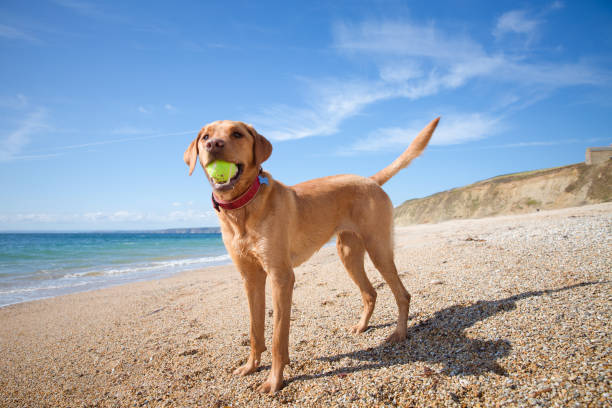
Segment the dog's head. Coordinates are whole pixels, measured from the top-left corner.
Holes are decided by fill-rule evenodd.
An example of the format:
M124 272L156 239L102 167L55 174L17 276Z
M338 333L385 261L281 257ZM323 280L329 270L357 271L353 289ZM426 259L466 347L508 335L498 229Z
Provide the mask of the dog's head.
M203 168L217 159L236 164L238 171L226 184L219 184L205 173L213 189L218 192L237 191L237 194L246 190L257 176L260 170L261 164L268 159L272 152L272 144L262 136L250 125L241 122L224 120L211 123L203 127L184 153L184 161L189 167L189 176L193 173L198 158Z

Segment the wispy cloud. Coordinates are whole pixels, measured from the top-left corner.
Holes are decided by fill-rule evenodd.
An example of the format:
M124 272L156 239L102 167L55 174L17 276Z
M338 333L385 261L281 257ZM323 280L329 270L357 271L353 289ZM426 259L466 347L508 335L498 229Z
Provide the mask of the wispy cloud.
M430 142L431 145L453 145L483 139L502 131L501 118L481 113L464 113L462 114L453 114L443 117ZM425 124L421 122L412 123L404 127L395 127L381 128L372 132L366 137L358 141L349 147L336 153L340 155L349 155L361 152L365 152L406 149Z
M533 141L487 145L474 145L454 148L457 150L462 151L501 149L530 148L537 147L548 147L572 144L589 145L605 145L612 141L612 138L589 138L585 139L577 138L571 138L567 139L547 140Z
M561 139L549 141L534 141L502 144L485 146L481 147L484 149L514 148L532 147L543 146L554 146L570 144L584 144L607 143L612 141L612 138L590 138L586 139L574 138L569 139Z
M573 85L599 83L606 79L599 70L584 62L567 62L563 63L540 61L527 55L511 56L501 53L489 53L478 43L466 36L452 36L432 26L421 26L412 23L378 22L353 26L341 25L337 30L336 47L344 52L366 56L381 67L381 78L389 77L388 72L403 70L407 61L413 65L428 68L429 76L413 75L401 83L412 89L418 88L417 84L433 84L441 88L454 88L464 85L468 80L479 78L507 81L523 85L539 84L558 87Z
M23 149L30 141L32 135L46 127L45 120L47 115L45 110L41 108L30 113L26 117L15 130L9 132L0 138L0 162L13 160L19 156Z
M309 93L303 106L298 107L283 105L271 106L248 118L268 136L277 140L288 140L336 133L344 120L360 113L373 103L390 99L401 98L414 101L449 90L455 90L477 80L497 84L503 81L514 85L512 98L505 98L506 108L511 104L516 109L527 106L549 94L553 90L568 86L601 84L610 81L610 72L583 61L553 62L539 59L530 55L511 55L500 52L488 52L483 45L466 35L447 32L432 24L423 25L410 22L370 21L360 24L339 23L334 28L333 48L351 58L361 58L379 68L379 78L305 80ZM500 19L500 30L528 32L537 28L537 19L529 18L526 13L511 13ZM458 143L475 139L455 133L451 139ZM482 121L472 117L472 123L483 125Z
M548 6L548 10L556 10L561 9L565 7L565 4L561 1L560 1L556 0L558 1L554 1Z
M408 22L380 21L371 21L358 24L337 23L334 28L334 47L343 52L360 53L379 55L389 55L407 57L424 57L428 58L454 60L459 56L463 59L482 55L483 51L480 45L466 36L458 34L450 35L436 28L433 24L421 25Z
M497 117L481 113L463 113L461 114L452 114L442 118L430 142L430 146L443 146L458 145L468 142L485 139L507 130L502 117ZM354 155L363 152L386 151L398 151L406 148L422 128L424 123L414 122L404 127L381 128L372 132L366 137L347 147L335 153L340 156ZM499 149L540 147L574 144L586 144L609 143L612 139L608 138L571 138L541 141L530 141L489 145L473 144L468 147L458 147L460 151Z
M61 6L72 10L81 14L90 16L93 15L98 15L100 12L98 6L93 3L85 1L77 0L54 0L54 3Z
M483 139L491 136L505 129L501 123L501 117L494 117L485 113L469 113L467 114L459 114L449 115L442 120L439 127L436 131L435 137L432 136L431 145L449 145L458 144ZM416 133L411 136L413 139Z
M86 17L117 23L128 23L129 21L123 16L109 12L101 8L99 3L81 0L53 0L54 3L60 6Z
M134 16L128 14L124 14L127 10L124 8L118 8L111 2L104 2L92 0L52 0L52 2L69 12L74 13L91 20L123 26L131 30L154 35L173 35L177 30L167 23L160 21L152 21L149 19L142 18L142 15Z
M170 204L174 207L190 207L194 205L194 201L192 200L188 200L190 201L182 202L173 202Z
M138 127L132 126L123 126L112 130L110 133L114 135L138 135L149 134L154 133L154 131L150 129L146 129Z
M344 81L329 80L315 83L307 80L307 85L313 92L308 98L309 104L302 108L298 108L281 105L271 107L249 117L266 136L274 140L282 140L299 139L319 135L329 135L337 132L340 124L343 120L356 114L366 106L380 100L388 98L393 90L383 84L364 81Z
M153 113L155 111L162 108L167 112L176 112L179 110L174 105L167 103L162 106L156 105L158 106L154 106L150 104L145 106L146 105L140 105L137 109L140 113L148 115Z
M25 32L14 27L3 24L0 24L0 37L7 39L14 40L19 40L26 41L32 43L40 43L40 40L34 36Z
M6 97L0 98L0 107L4 108L15 109L19 110L28 107L28 100L26 96L22 94L18 94L12 97Z
M97 141L79 144L68 145L53 147L51 147L47 150L56 150L54 151L68 150L112 144L151 139L175 136L192 135L197 134L198 130L189 130L187 131L173 132L153 134L149 134L140 136L129 137Z
M495 27L492 32L498 41L511 36L515 36L522 37L525 41L526 46L530 45L538 39L540 27L545 23L545 17L549 14L564 7L563 3L559 1L555 1L538 10L517 9L508 11L504 13L497 19Z
M49 129L47 122L47 110L40 108L28 114L19 124L17 128L4 134L0 134L0 162L7 162L17 160L30 160L50 158L60 156L66 151L121 143L177 136L192 135L197 134L198 129L182 131L158 133L153 130L130 126L125 126L109 131L110 135L123 136L115 138L68 145L46 147L44 152L38 150L26 149L33 135L42 130ZM29 106L24 95L17 95L17 97L0 101L0 106L4 105L15 109Z
M500 37L509 33L528 35L530 36L534 34L540 22L540 21L533 17L528 15L527 11L523 10L512 10L501 15L497 21L497 23L493 33L496 37Z
M63 153L49 153L45 154L25 154L13 155L8 161L34 160L41 160L45 159L58 157L63 155Z

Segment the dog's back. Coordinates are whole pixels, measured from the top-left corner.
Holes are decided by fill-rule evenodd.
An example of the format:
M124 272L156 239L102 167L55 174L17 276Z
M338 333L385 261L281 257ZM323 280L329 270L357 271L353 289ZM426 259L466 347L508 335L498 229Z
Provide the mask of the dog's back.
M306 261L315 252L335 235L342 231L349 231L361 235L365 235L379 226L379 222L390 223L392 216L392 205L388 196L380 186L372 179L355 175L335 175L311 180L286 188L293 192L296 212L291 212L295 216L284 223L289 230L289 236L294 237L291 244L298 247L291 252L300 256L292 256L294 267Z

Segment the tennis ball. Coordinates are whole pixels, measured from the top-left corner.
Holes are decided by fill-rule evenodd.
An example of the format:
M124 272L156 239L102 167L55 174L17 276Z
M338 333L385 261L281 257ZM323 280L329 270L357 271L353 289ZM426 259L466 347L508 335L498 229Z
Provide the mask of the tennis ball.
M218 183L225 183L235 176L238 170L236 164L220 160L216 160L206 166L206 171L208 175Z

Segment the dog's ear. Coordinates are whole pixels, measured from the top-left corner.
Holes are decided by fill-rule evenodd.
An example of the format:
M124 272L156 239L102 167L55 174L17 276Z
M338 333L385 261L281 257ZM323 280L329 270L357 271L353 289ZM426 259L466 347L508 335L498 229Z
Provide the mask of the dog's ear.
M198 145L202 134L201 130L198 135L191 143L184 153L184 159L185 163L189 166L189 175L191 176L195 168L197 161L199 152Z
M269 158L273 150L272 145L265 137L261 135L250 125L246 123L246 126L249 132L253 137L254 141L253 150L253 155L257 168L265 161Z

